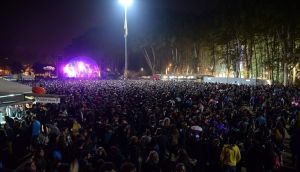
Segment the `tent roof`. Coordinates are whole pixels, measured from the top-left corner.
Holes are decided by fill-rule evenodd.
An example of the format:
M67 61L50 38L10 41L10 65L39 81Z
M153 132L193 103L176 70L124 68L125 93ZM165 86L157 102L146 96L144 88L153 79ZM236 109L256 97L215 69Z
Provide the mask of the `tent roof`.
M5 95L15 93L31 93L32 91L32 87L15 82L11 81L7 81L7 80L0 79L0 95Z

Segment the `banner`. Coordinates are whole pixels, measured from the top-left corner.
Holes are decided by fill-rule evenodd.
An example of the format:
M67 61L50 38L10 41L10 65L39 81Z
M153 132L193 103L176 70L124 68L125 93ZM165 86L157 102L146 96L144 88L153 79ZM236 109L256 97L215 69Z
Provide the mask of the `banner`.
M35 97L35 101L38 103L52 103L56 104L60 103L60 98L56 97Z
M22 79L20 80L31 81L35 80L35 76L29 75L22 75L21 78Z

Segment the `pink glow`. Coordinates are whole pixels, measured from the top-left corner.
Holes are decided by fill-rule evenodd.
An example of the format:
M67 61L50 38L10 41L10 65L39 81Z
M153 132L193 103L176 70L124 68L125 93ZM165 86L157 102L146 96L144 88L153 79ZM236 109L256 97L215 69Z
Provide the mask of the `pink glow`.
M97 64L92 60L88 58L76 58L72 60L67 64L63 67L63 72L65 77L80 78L100 77L100 71Z

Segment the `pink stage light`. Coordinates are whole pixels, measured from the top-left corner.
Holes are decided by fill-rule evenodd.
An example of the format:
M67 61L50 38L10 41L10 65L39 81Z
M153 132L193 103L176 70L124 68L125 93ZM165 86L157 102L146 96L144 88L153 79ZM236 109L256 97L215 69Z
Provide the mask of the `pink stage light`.
M66 77L76 77L76 72L74 68L75 67L73 67L68 64L64 67L63 71L64 69L64 73L68 76Z
M91 78L100 77L100 71L97 64L92 60L88 58L76 58L74 59L73 59L67 64L63 67L63 73L65 77L80 78Z

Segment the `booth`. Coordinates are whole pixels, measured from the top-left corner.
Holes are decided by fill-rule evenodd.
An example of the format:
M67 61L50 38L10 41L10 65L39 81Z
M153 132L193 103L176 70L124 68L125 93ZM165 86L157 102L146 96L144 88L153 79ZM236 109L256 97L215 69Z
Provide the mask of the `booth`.
M5 116L7 116L11 118L16 118L20 119L26 114L25 110L33 106L31 105L34 104L39 103L42 104L46 104L50 103L55 104L59 104L62 96L49 94L46 94L46 90L42 87L32 87L15 82L0 79L0 124L4 124L5 122Z
M60 97L62 96L50 94L46 94L46 92L45 88L41 87L32 87L32 93L25 94L25 99L28 100L32 100L35 102L33 103L37 103L48 104L46 103L59 104L60 102Z
M27 103L31 103L33 101L27 100L26 100L24 95L30 93L32 93L32 88L29 86L21 84L16 82L0 79L0 124L6 123L5 122L5 116L8 116L14 118L21 118L24 113L25 113L25 106Z

